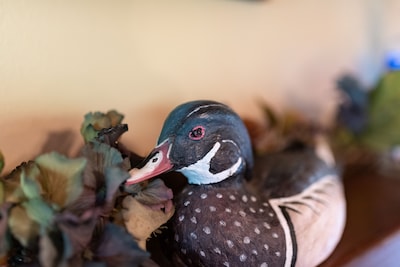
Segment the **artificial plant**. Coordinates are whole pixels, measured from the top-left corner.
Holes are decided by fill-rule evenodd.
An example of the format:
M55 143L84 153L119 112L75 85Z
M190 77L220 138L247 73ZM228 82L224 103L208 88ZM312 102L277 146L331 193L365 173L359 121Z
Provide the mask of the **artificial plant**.
M123 115L115 111L106 112L87 113L80 129L85 143L78 158L69 158L56 152L40 155L33 160L22 164L0 179L0 255L3 265L14 266L125 266L138 266L151 263L149 255L145 250L145 242L151 233L172 216L173 212L172 201L172 192L161 180L157 180L123 189L122 183L129 177L128 171L140 157L124 149L119 150L118 138L127 130L127 125L121 124ZM142 225L152 225L151 229L146 228L146 236L140 235L142 229L131 225L132 221L140 221ZM4 161L0 154L0 172ZM134 199L135 205L130 204Z

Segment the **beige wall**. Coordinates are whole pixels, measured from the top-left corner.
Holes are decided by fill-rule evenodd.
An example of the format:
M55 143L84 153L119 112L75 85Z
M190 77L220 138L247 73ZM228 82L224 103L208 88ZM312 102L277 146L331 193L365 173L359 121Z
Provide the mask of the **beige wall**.
M279 108L291 107L302 110L311 117L321 120L329 119L335 104L334 81L340 73L347 71L358 73L366 81L373 79L380 52L393 37L400 34L395 24L399 25L399 0L305 0L301 1L275 0L253 3L238 0L188 1L44 1L0 0L0 148L6 156L8 170L22 160L28 160L43 150L53 150L55 139L59 150L71 154L76 152L81 143L76 141L82 116L89 111L115 108L125 114L131 130L123 140L142 154L148 152L154 143L163 120L171 108L183 101L199 98L215 99L231 104L241 115L259 117L260 113L255 101L264 100ZM53 141L47 141L50 133Z

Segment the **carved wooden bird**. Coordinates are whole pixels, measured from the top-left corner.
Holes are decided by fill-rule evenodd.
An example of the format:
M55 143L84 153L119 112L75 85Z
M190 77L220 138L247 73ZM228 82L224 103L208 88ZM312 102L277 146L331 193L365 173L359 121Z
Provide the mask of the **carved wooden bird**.
M171 221L173 237L175 265L189 266L316 266L329 256L339 241L345 224L345 201L341 180L336 171L333 159L323 142L314 149L301 145L295 145L277 153L254 158L249 135L240 117L229 106L213 101L192 101L176 107L166 119L156 146L143 163L143 167L131 170L131 177L127 179L126 184L137 183L172 170L180 172L187 177L188 184L175 199L176 212Z

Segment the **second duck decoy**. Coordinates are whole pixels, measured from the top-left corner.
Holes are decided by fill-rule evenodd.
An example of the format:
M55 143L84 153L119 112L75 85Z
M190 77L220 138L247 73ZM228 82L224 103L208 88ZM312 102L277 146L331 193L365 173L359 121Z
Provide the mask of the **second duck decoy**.
M176 266L294 266L316 266L329 256L339 241L345 224L345 201L341 180L336 170L333 159L325 143L320 142L315 149L300 144L289 147L283 151L259 157L253 157L251 142L246 127L238 115L230 108L222 103L201 100L185 103L175 108L166 119L156 146L143 163L140 169L135 168L130 171L131 177L126 180L127 185L137 183L169 171L181 172L188 179L188 184L175 199L175 214L171 220L173 235L174 261Z

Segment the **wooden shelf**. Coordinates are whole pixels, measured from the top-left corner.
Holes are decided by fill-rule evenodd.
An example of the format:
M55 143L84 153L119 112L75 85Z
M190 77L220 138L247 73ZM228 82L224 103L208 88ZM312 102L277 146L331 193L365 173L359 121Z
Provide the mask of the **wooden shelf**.
M353 267L383 266L388 267L395 266L399 266L400 258L400 174L396 177L386 177L378 174L371 168L359 166L354 168L349 168L344 174L344 178L345 192L347 200L347 222L342 239L334 252L320 267L344 266Z
M375 267L379 266L392 267L398 267L400 262L400 176L390 178L378 174L371 168L358 167L347 169L343 176L346 197L347 199L347 221L343 236L337 247L331 256L323 263L318 267L336 267L340 266L353 267ZM158 243L153 239L148 245L154 256L162 266L171 266L158 255L161 250ZM158 237L162 240L162 235Z

